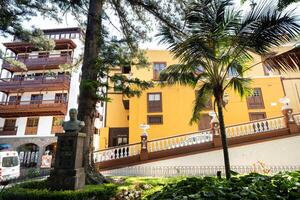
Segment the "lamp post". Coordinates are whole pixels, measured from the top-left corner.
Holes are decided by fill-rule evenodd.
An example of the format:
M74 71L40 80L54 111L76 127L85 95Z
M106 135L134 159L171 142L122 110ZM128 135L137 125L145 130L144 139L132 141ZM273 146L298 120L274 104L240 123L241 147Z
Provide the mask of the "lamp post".
M282 113L284 116L284 120L286 128L289 128L290 133L297 133L299 132L299 128L295 121L293 117L293 111L291 107L290 106L290 100L289 98L285 96L285 97L279 99L279 102L283 104L282 108Z
M140 127L142 129L141 140L141 145L140 160L147 160L149 156L148 155L147 141L148 135L147 130L151 127L147 124L141 124Z

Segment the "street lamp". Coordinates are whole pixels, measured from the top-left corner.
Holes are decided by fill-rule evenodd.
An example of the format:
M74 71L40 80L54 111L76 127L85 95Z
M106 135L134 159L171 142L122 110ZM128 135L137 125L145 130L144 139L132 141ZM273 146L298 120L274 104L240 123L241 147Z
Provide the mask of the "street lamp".
M147 130L150 128L150 125L146 124L141 124L140 127L143 131L142 132L141 136L148 136Z
M283 104L282 109L283 110L290 109L291 108L289 104L290 103L290 99L288 97L284 96L284 97L279 99L279 102Z

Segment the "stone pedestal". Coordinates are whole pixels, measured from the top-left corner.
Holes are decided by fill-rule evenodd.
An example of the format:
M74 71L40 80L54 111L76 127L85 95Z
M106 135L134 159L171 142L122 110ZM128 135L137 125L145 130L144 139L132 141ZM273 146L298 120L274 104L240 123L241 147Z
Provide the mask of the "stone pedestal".
M56 136L58 137L57 144L56 156L54 169L51 173L49 178L49 182L51 189L58 190L76 190L84 187L85 183L85 174L83 166L83 151L84 141L87 134L76 132L71 132L67 131L63 134L57 134Z
M284 121L287 128L289 128L289 130L291 134L298 133L299 133L300 129L298 125L297 125L293 116L293 110L291 108L287 107L288 108L283 107L282 110L282 112L284 116Z
M222 146L221 135L220 136L219 122L215 116L211 121L210 124L211 127L210 127L212 135L213 135L213 143L215 147L220 147Z
M148 153L147 144L147 134L142 134L141 137L141 145L140 160L144 161L142 160L148 160L149 157Z

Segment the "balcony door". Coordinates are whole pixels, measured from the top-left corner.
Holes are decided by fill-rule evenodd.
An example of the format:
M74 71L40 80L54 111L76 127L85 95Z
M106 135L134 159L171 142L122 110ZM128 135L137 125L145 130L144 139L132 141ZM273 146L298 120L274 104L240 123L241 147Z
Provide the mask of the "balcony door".
M55 103L63 103L67 102L67 93L59 93L55 94Z
M28 118L27 121L25 133L25 135L35 135L37 134L37 130L39 121L39 118Z
M166 63L164 62L155 62L153 65L153 80L157 80L159 79L159 75L162 70L166 68Z
M4 126L3 127L3 131L14 131L15 129L16 123L16 119L5 119Z
M31 97L30 104L41 104L43 99L43 94L32 94Z
M20 104L21 96L10 96L9 98L8 105L19 105Z
M118 146L128 144L129 129L127 128L109 128L109 142L108 147Z

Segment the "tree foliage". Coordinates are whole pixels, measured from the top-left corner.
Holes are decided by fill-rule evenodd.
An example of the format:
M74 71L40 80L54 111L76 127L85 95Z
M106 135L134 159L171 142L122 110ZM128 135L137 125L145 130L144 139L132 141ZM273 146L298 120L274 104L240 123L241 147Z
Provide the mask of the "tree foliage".
M246 76L246 72L252 69L246 63L252 60L251 52L258 54L267 54L273 47L277 47L296 38L300 32L300 26L297 17L291 12L279 12L276 6L271 6L271 1L262 1L252 5L252 9L246 10L237 9L231 0L201 0L189 3L186 8L185 26L181 34L176 33L171 28L165 26L161 26L159 35L162 43L168 44L170 50L176 58L178 58L181 64L170 66L162 72L160 77L164 85L180 84L191 86L197 90L196 98L191 122L198 122L201 116L200 112L205 107L211 96L213 96L217 107L222 139L226 172L226 177L230 178L230 170L223 113L223 107L225 106L224 95L227 89L232 89L237 92L240 96L247 96L251 91L250 83L251 79ZM282 71L282 66L277 64L277 69ZM284 65L288 68L295 68L292 66Z

